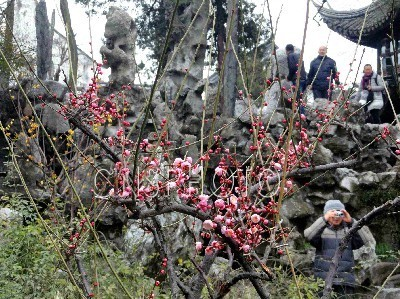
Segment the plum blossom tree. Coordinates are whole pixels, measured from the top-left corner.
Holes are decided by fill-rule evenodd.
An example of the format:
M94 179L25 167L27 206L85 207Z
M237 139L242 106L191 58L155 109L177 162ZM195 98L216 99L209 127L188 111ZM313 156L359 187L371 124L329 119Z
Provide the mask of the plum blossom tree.
M71 280L79 290L80 297L89 298L96 295L89 280L93 277L85 268L85 262L80 258L84 251L85 243L89 237L93 239L118 282L126 298L134 298L108 259L100 240L97 222L107 207L113 206L121 209L125 218L140 222L143 228L152 233L159 253L158 269L152 291L148 294L148 298L154 298L157 288L167 281L173 297L201 298L205 289L211 298L223 298L235 284L242 280L248 280L261 299L270 297L269 291L265 286L265 281L276 279L276 273L265 263L270 256L290 255L286 245L289 237L289 230L283 226L280 211L283 201L300 188L294 178L309 173L314 173L356 164L355 154L347 161L316 166L312 164L312 158L318 144L332 122L342 122L350 102L342 95L344 86L340 86L340 96L332 102L327 111L316 112L318 120L315 139L303 124L305 116L298 113L299 105L305 105L289 90L281 89L289 98L291 109L286 109L278 139L271 136L270 122L250 113L248 155L244 157L233 150L220 132L210 130L204 139L209 139L210 143L201 148L199 158L188 155L176 155L177 147L172 137L170 128L176 103L171 103L171 111L158 122L153 122L154 130L150 138L144 138L143 132L158 82L158 76L141 110L142 126L130 122L127 112L133 86L124 84L121 89L109 94L101 88L102 63L97 61L91 83L81 94L71 90L66 103L60 103L59 115L69 122L71 128L64 137L67 149L63 153L56 146L28 98L26 102L32 107L33 118L19 138L25 134L28 141L38 142L38 130L53 148L61 170L57 172L49 165L35 161L33 157L25 157L40 166L46 176L44 186L53 195L48 206L51 223L44 220L38 209L38 216L50 235L56 235L54 246L60 254L60 259ZM159 216L176 213L192 219L192 226L188 225L187 230L191 236L191 250L188 258L194 266L189 276L182 275L176 258L169 245L170 237ZM93 182L91 203L84 203L77 189L77 175L83 168L85 172L94 171L100 179ZM226 258L229 270L222 280L210 285L208 276L215 261L220 255ZM384 128L376 138L385 140L399 151L400 140L390 140L390 129ZM63 211L56 209L55 194L59 194L62 199L71 205L67 218ZM0 127L8 143L10 150L14 149L17 137L11 135L5 124L1 123ZM13 162L28 195L32 198L14 153ZM104 137L101 131L112 123L118 128L111 136ZM108 160L110 170L102 171L95 162L99 159ZM71 258L76 261L80 282L76 284L76 278L72 273ZM168 40L164 46L157 74L162 71ZM251 109L251 94L246 91L240 95ZM296 280L296 273L291 263L292 272L299 296L303 297ZM59 235L50 228L61 224L63 230ZM182 236L174 236L176 242L182 241ZM199 185L192 185L193 179L199 180ZM42 106L49 105L39 97ZM133 130L136 134L137 138L131 138ZM189 142L181 147L190 147ZM167 36L172 32L170 27Z

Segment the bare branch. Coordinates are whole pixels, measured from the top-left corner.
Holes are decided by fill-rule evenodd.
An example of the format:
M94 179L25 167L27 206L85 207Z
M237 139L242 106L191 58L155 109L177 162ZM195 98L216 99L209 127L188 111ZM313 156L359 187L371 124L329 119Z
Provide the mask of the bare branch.
M237 283L242 280L247 279L254 279L265 280L267 281L271 279L266 275L262 273L258 273L252 272L251 273L245 272L246 273L241 273L232 278L231 280L221 286L218 294L215 299L222 299L225 295L229 293L230 289Z
M355 160L344 161L315 166L313 167L303 168L297 169L293 171L287 173L286 178L302 176L302 175L331 170L334 169L352 166L353 165L357 163L359 161L354 159ZM258 183L250 187L250 195L252 195L259 191L259 188L263 185L259 183ZM273 176L269 178L266 184L274 184L278 182L279 180L279 176Z
M198 265L195 260L190 257L189 258L190 260L198 271L201 276L203 281L200 280L198 276L195 276L193 280L194 284L195 284L193 288L199 289L200 293L201 292L202 286L205 282L210 298L214 299L213 293L211 288L207 280L207 273L205 273L204 269L203 271L204 265L202 266ZM212 256L213 256L209 263L206 264L212 265L215 259L217 253L216 251ZM203 264L209 256L206 255L203 260ZM207 272L208 272L210 267L208 267Z
M137 211L134 218L141 219L143 219L172 212L179 212L184 214L193 216L203 221L210 219L209 215L200 211L195 208L181 204L173 204L171 205L162 207L161 209L157 210L153 209L141 210Z
M112 161L116 163L116 162L121 161L120 160L117 154L99 137L87 126L80 121L77 117L74 116L67 119L73 125L78 128L90 139L96 142L110 157Z
M194 208L180 204L173 204L175 205L166 206L159 210L153 210L137 211L136 216L140 219L142 219L171 212L179 212L193 216L203 221L204 221L210 218L208 214L201 212ZM253 268L245 258L239 248L238 244L231 238L225 236L221 232L221 227L218 223L215 230L216 232L230 248L234 256L236 261L240 264L244 271L249 273L253 273ZM253 285L257 292L260 298L269 298L269 294L266 291L263 286L256 277L250 277L249 279Z
M81 276L82 280L82 283L87 297L91 296L92 292L91 284L90 284L88 280L88 276L83 263L79 254L76 254L74 255L78 270Z
M166 246L167 243L163 235L162 228L157 219L153 216L152 220L155 227L149 226L151 225L146 226L152 233L155 239L155 241L160 250L161 256L167 257L168 261L167 264L167 268L169 275L172 294L174 294L177 285L186 297L190 297L192 293L189 288L182 282L176 274L172 260L167 247Z

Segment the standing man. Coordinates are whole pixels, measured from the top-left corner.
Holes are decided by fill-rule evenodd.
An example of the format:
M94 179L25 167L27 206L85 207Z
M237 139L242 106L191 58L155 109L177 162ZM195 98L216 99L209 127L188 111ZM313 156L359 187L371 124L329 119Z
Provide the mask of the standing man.
M331 58L327 56L327 46L320 46L318 53L319 54L310 64L310 68L307 79L307 84L313 92L314 99L319 98L331 99L330 86L331 82L335 81L337 85L339 83L337 75L336 62Z
M306 90L307 82L307 76L304 67L304 63L303 61L300 70L300 75L298 70L299 66L300 54L294 51L294 46L291 44L287 44L285 48L288 62L288 66L289 72L286 79L292 82L292 85L295 85L297 80L297 76L300 76L298 93L297 94L297 98L300 99L302 93ZM305 114L305 109L303 105L298 100L299 106L299 110L300 114Z
M288 44L285 48L287 56L289 73L287 77L287 80L292 82L294 86L296 83L298 73L300 54L294 51L294 47L292 44ZM304 67L304 63L303 61L301 66L300 73L300 87L299 85L300 92L303 92L306 88L307 79L306 74Z
M350 215L343 204L340 200L328 200L324 207L323 216L319 218L308 228L304 232L305 237L316 249L316 253L314 263L314 276L325 280L329 271L331 262L342 238L346 235L350 228L354 226L356 222ZM354 268L355 264L353 250L357 249L366 244L370 244L375 242L373 237L368 228L364 226L353 236L340 258L337 271L333 281L333 290L337 293L345 296L339 298L347 298L346 296L354 293L355 281Z

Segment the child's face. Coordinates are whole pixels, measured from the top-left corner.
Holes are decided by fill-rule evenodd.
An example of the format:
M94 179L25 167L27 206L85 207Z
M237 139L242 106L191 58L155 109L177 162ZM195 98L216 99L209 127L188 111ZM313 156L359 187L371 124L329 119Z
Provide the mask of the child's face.
M344 218L340 216L336 216L336 213L341 213L341 211L333 210L330 211L330 216L328 220L329 224L333 226L338 226L342 223L343 219Z
M334 216L336 217L331 217L331 221L330 219L331 225L335 226L339 226L342 223L343 219L344 218L340 217Z

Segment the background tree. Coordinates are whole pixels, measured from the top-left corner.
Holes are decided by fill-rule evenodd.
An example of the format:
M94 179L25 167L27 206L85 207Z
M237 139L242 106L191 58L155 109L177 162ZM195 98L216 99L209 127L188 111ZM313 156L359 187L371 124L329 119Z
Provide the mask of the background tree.
M226 44L226 53L225 60L222 67L224 71L222 75L223 77L223 112L225 116L230 117L234 116L234 110L237 91L236 85L238 72L238 57L237 59L238 51L238 30L239 14L238 10L239 6L237 0L227 0L227 9L228 17L226 26L227 30L226 37L227 35Z
M58 61L54 71L54 75L52 72L51 76L52 80L59 81L60 79L61 70L61 66L68 61L68 56L69 58L68 51L68 45L65 39L58 35L54 40L53 44L54 48L54 56L57 57Z
M52 48L53 40L52 42L53 31L47 15L47 10L46 1L42 0L36 5L35 24L36 28L37 48L36 62L37 68L37 72L38 78L42 80L46 80L51 67L52 59Z
M13 45L13 36L14 20L15 0L8 0L6 3L6 7L2 14L2 33L3 40L2 47L7 55L7 59L12 60L12 55L14 46ZM3 66L4 62L0 60L1 64L0 84L3 89L8 87L10 77L10 73L4 65Z
M68 83L71 88L71 90L76 91L76 87L78 67L78 53L76 41L74 33L72 28L69 9L67 0L60 0L60 8L66 31L66 37L68 42L69 64L69 76Z
M35 67L34 48L23 41L25 40L20 40L16 41L14 35L14 22L15 0L8 0L0 3L0 46L2 50L5 53L7 60L18 74L22 77L32 76L30 67L27 67L26 60ZM0 57L0 88L4 90L9 87L11 76L10 72L4 59Z
M239 22L238 47L239 45L238 53L239 61L241 62L244 76L244 82L239 76L237 82L238 89L244 89L244 83L252 94L254 99L258 97L266 89L265 80L267 77L267 71L269 63L269 58L271 54L271 38L269 24L263 17L261 13L256 13L256 4L247 2L241 1L239 3L239 17L242 20Z

